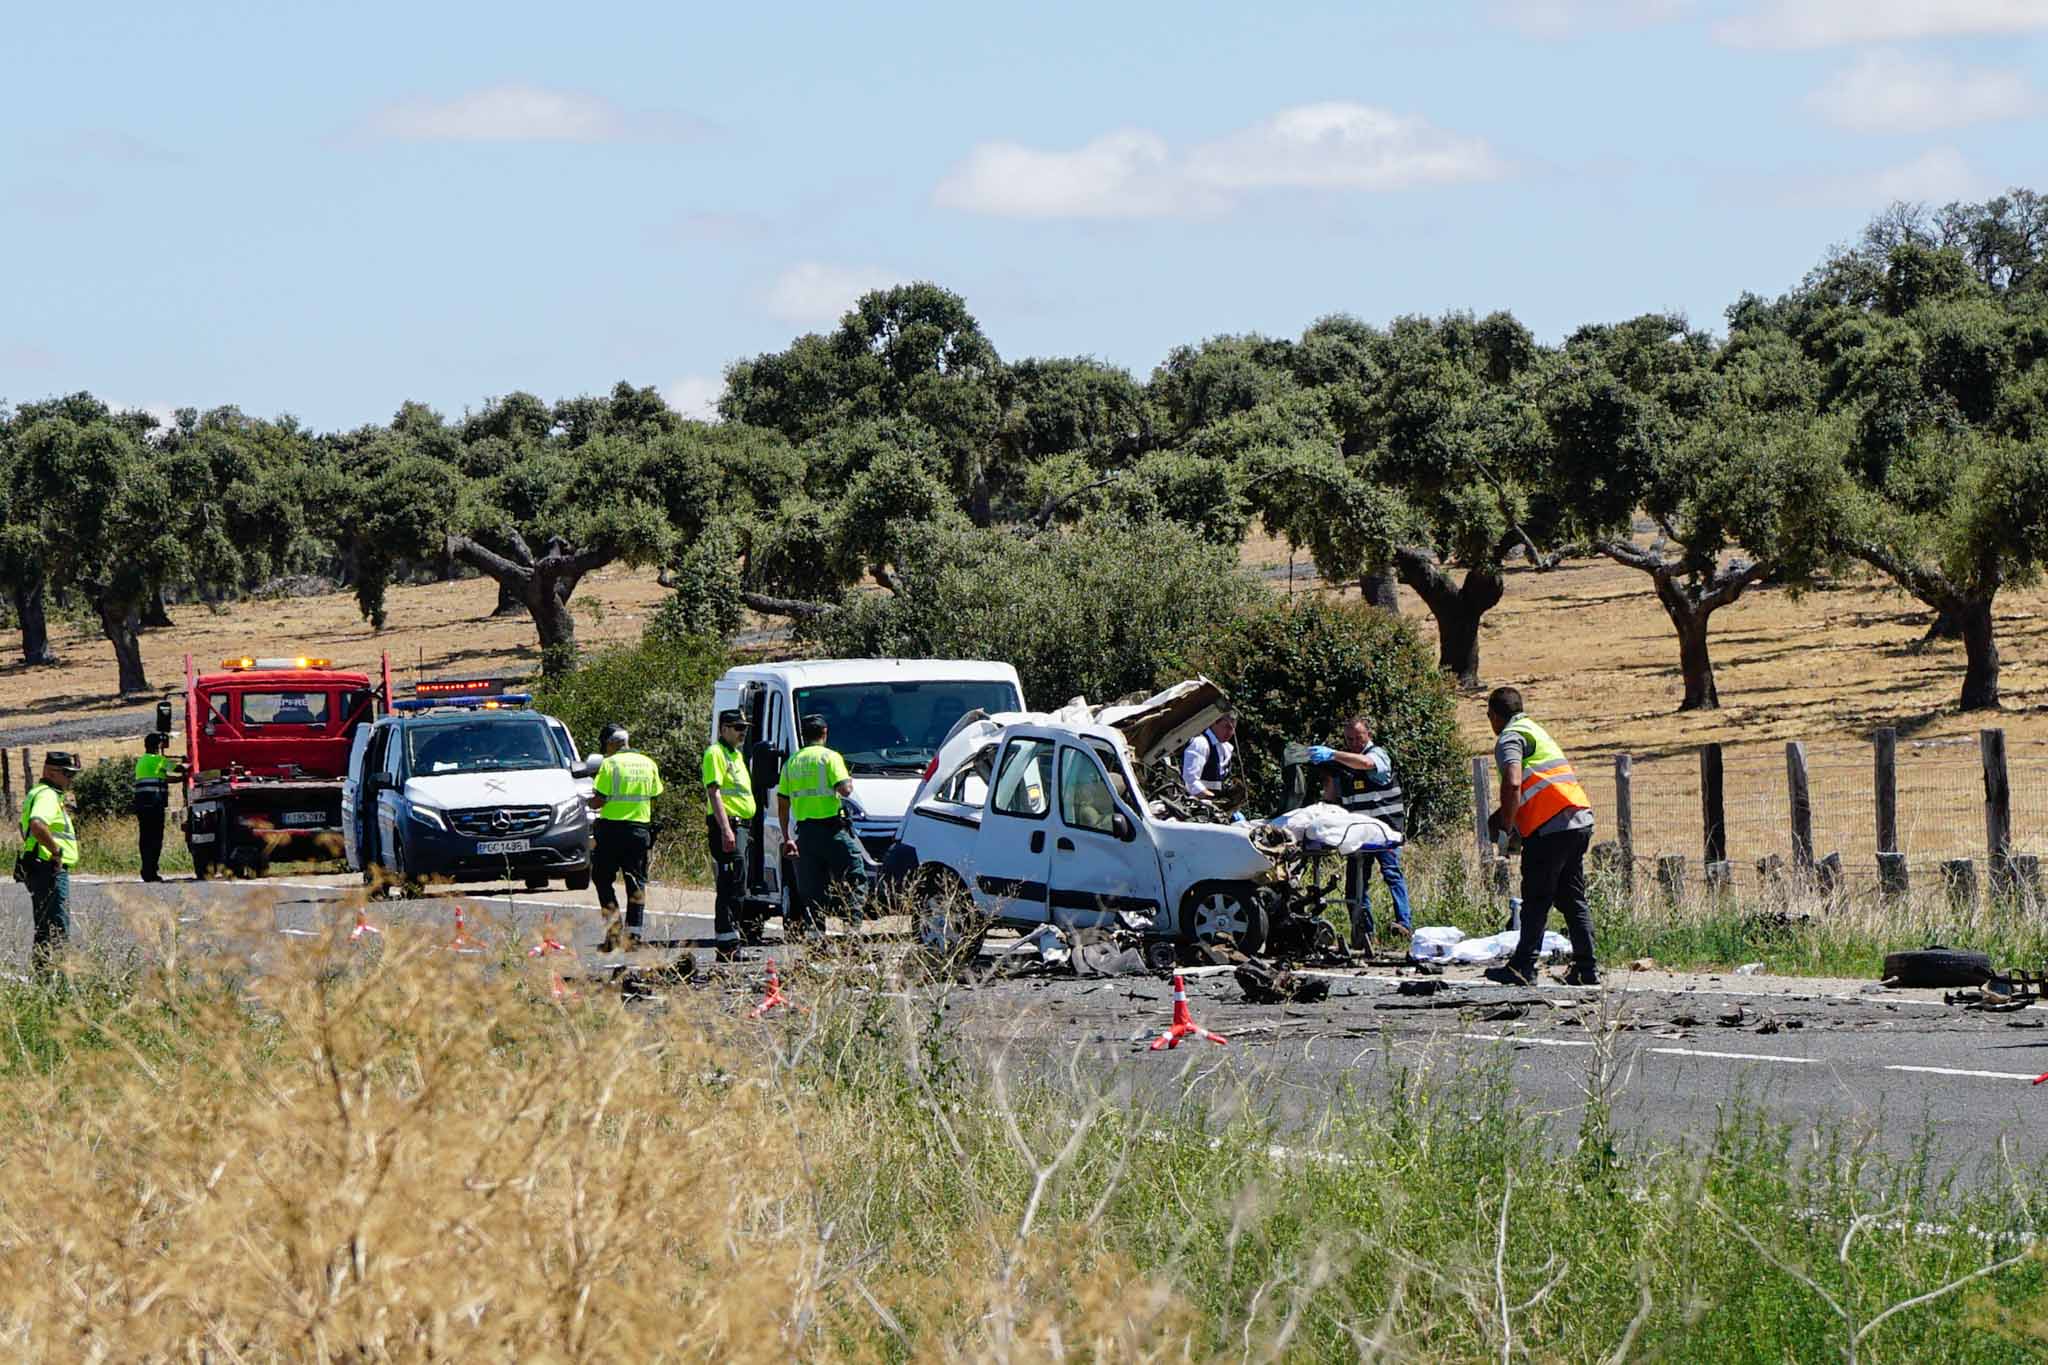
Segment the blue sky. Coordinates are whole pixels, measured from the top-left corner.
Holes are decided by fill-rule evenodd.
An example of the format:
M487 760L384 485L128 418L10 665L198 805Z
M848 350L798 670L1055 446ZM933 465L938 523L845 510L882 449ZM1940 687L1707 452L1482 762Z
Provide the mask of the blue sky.
M1238 330L1293 335L1319 315L1511 309L1547 340L1583 323L1672 308L1712 326L1741 289L1777 293L1890 200L1979 197L2016 184L2048 189L2048 0L1444 0L1440 3L694 5L639 3L104 3L23 7L1 31L0 398L17 401L85 388L126 406L236 405L327 429L384 420L408 397L454 414L512 388L560 397L631 379L698 409L716 395L723 365L830 323L863 287L927 277L960 291L1004 356L1094 354L1146 375L1173 344Z

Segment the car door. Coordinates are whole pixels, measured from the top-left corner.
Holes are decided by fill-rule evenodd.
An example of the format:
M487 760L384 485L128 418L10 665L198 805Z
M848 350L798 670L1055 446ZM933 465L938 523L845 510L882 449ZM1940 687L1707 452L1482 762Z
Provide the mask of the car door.
M396 871L396 851L403 832L402 760L405 746L405 732L402 726L394 725L383 729L381 752L373 756L371 770L379 775L380 789L375 792L375 823L378 833L377 861L389 869Z
M1164 903L1160 868L1147 826L1128 802L1119 799L1099 755L1069 743L1059 746L1058 824L1049 871L1049 903L1053 920L1085 926L1114 924L1119 912L1158 918ZM1117 763L1117 776L1128 782ZM1118 834L1119 822L1129 837Z
M1055 744L1050 737L1030 734L1012 735L1001 750L975 846L972 889L978 904L1001 920L1041 924L1047 917L1048 878L1054 822L1052 817Z
M353 732L343 781L341 804L345 859L345 866L352 871L364 867L360 819L365 777L363 764L373 730L372 726L360 725Z

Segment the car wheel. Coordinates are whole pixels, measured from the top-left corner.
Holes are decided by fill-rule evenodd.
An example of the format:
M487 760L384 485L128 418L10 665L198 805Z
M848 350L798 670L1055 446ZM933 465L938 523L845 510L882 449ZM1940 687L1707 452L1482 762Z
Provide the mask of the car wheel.
M1267 935L1267 916L1254 888L1235 883L1206 883L1190 892L1182 907L1184 935L1198 941L1210 942L1228 939L1243 953L1255 955L1263 950Z
M421 898L424 886L411 874L404 841L401 837L395 844L393 850L393 876L400 898L409 900Z
M988 917L975 905L968 890L959 877L943 867L921 867L911 886L910 905L913 941L932 958L948 961L970 961L978 952L989 927Z
M524 888L530 892L539 892L547 890L551 881L546 877L529 876L524 879Z
M565 876L563 883L565 889L572 892L578 892L587 891L591 884L591 875L588 869L580 872L572 873Z

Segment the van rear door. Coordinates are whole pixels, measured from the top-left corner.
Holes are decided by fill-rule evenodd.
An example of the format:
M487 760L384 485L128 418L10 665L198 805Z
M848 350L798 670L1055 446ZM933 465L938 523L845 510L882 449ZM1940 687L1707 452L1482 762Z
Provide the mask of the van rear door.
M345 851L345 864L351 871L363 868L363 855L359 816L363 789L363 761L374 726L360 723L353 732L342 784L341 811Z

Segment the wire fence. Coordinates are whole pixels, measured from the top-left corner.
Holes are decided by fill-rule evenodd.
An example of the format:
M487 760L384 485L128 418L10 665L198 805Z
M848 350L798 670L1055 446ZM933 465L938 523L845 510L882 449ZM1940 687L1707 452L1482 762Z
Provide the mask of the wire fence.
M2048 859L2048 741L2004 741L2001 731L1998 738L1896 739L1892 771L1896 832L1893 847L1917 889L1953 875L1945 865L1969 860L1972 874L1989 887L1997 862L2033 874L2033 859ZM1814 861L1837 855L1844 892L1874 891L1880 887L1879 792L1883 781L1876 742L1822 742L1803 746ZM1776 876L1768 860L1796 869L1791 767L1784 745L1720 745L1726 874L1736 890L1760 890ZM1660 858L1685 857L1688 882L1703 883L1709 854L1701 749L1630 758L1631 843L1638 890L1653 889ZM1598 842L1619 842L1616 754L1574 755L1574 765L1596 810ZM2004 801L1995 800L1997 749L2004 748ZM2001 824L2008 831L2001 859L1993 845Z

